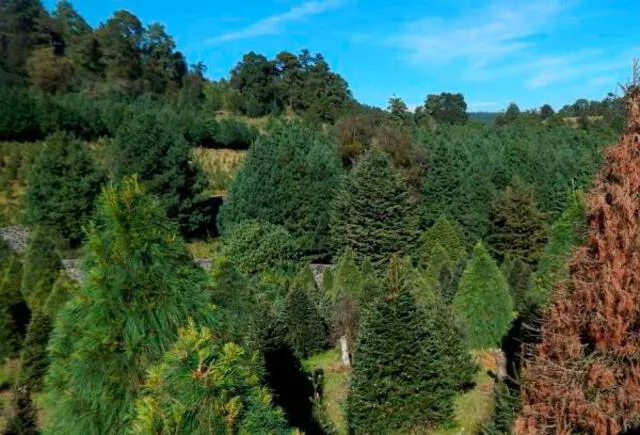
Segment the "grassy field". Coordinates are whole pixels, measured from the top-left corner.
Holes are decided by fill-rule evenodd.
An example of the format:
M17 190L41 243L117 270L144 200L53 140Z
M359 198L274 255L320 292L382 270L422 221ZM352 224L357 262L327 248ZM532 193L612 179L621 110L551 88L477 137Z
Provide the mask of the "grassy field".
M349 380L351 369L343 365L341 361L339 349L334 349L311 357L303 362L305 369L311 373L318 369L322 369L324 373L324 397L323 402L327 419L331 422L336 434L348 434L348 430L345 410L348 391Z
M246 155L246 151L226 149L217 149L195 148L194 153L195 160L199 163L206 174L209 181L209 189L207 193L211 195L223 195L229 183L233 178L236 172Z

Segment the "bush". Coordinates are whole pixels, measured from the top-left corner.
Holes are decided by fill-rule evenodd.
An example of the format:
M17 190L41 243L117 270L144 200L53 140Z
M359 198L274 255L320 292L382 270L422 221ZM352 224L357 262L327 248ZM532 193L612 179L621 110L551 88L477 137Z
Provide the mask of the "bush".
M299 256L295 239L282 227L267 223L261 223L255 220L249 220L238 223L226 232L222 240L221 254L230 259L239 272L247 276L256 274L260 272L283 267L292 262Z

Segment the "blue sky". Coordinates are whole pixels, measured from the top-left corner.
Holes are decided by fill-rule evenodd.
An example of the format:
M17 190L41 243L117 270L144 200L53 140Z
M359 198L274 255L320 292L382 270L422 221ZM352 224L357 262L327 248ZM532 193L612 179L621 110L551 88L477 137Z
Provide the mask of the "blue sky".
M630 77L631 58L640 55L640 2L631 0L510 0L481 1L407 0L399 1L377 0L192 0L180 2L165 0L71 0L76 9L94 26L105 20L117 9L129 9L146 24L156 21L164 24L190 62L204 61L212 78L224 77L246 52L253 50L271 57L281 50L297 52L303 48L323 53L333 69L346 77L356 98L363 103L385 107L389 96L398 95L411 107L421 104L427 94L445 91L464 93L470 110L498 111L514 101L523 108L537 107L547 102L557 108L578 98L601 99ZM52 8L56 0L44 0Z

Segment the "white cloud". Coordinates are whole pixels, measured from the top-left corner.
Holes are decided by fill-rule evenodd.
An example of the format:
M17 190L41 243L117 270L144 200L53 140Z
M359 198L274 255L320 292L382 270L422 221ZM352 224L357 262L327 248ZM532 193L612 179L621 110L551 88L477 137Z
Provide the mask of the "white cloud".
M203 42L204 45L214 45L219 43L251 38L264 35L272 35L280 33L285 24L291 22L302 21L309 17L323 13L330 10L339 8L344 4L344 0L321 0L317 1L309 1L294 7L283 13L270 16L262 19L241 30L224 34L208 39Z
M429 17L409 24L400 35L390 38L388 43L406 52L409 60L415 63L430 63L445 64L455 60L462 60L467 62L471 68L478 68L504 60L510 57L517 57L531 45L530 37L541 34L555 23L562 12L568 8L572 2L556 0L537 0L528 2L518 1L508 1L494 2L483 8L467 10L464 15L448 19Z

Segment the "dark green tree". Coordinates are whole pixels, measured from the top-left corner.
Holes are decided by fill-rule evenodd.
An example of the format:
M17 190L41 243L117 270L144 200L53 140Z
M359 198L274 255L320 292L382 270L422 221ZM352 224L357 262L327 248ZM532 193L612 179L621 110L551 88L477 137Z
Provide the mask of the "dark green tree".
M453 310L461 317L466 331L469 347L473 349L482 349L498 347L503 337L509 330L513 315L513 303L508 284L498 267L482 244L478 242L460 281L458 289L452 303Z
M234 225L225 234L222 240L220 251L222 255L232 261L238 271L247 276L271 269L278 269L294 262L299 256L295 239L283 227L266 222L262 223L256 220L247 220Z
M531 265L536 263L546 242L546 226L544 214L538 210L531 189L523 184L519 179L514 179L504 192L501 198L495 206L491 215L492 221L492 231L488 239L490 247L500 261L508 257L514 260L520 260Z
M244 55L242 60L231 72L230 83L233 88L238 90L242 96L242 102L241 109L243 113L249 116L256 117L263 116L270 113L278 114L282 109L283 105L283 98L276 83L276 69L275 62L268 60L265 56L251 52Z
M367 153L343 181L331 208L331 228L333 245L336 251L351 248L360 259L367 257L373 262L379 264L386 261L394 254L408 255L415 246L418 220L417 206L409 194L404 178L392 168L387 155L377 151Z
M237 223L250 219L282 226L296 239L300 254L312 257L326 257L330 251L328 236L329 230L329 205L340 180L341 170L332 143L323 135L299 123L285 123L275 125L251 147L243 166L230 186L219 216L219 225L224 233Z
M436 324L430 317L434 313L421 310L413 299L412 292L413 281L398 260L392 260L389 270L389 276L385 283L387 294L378 298L364 311L356 344L355 359L347 404L349 425L353 433L391 433L429 430L452 418L456 376L447 376L454 369L448 365L453 361L444 354L444 350L439 342L441 338L434 328Z
M292 283L289 293L286 298L286 304L284 314L284 322L287 328L287 340L293 350L299 358L305 358L324 349L326 344L327 333L326 326L310 294L313 290L309 287L315 286L312 276L309 281L309 276L302 270Z
M435 121L451 124L463 124L467 122L468 118L467 109L467 105L462 94L458 93L445 93L447 92L437 95L433 94L427 96L425 103L425 110Z
M93 210L94 201L100 190L103 179L90 153L84 144L67 135L60 133L49 138L44 149L36 158L27 181L27 191L25 195L26 216L30 224L47 226L69 242L76 247L83 238L83 226L86 226Z
M567 208L551 227L548 242L544 248L535 273L531 281L531 288L528 293L528 304L537 307L545 307L551 294L557 285L568 282L569 276L568 261L577 248L585 239L587 230L586 203L584 196L581 192L575 192L570 195Z
M195 206L206 185L206 179L199 166L191 160L191 148L181 132L177 115L167 111L158 111L153 105L146 103L131 108L124 123L120 127L113 142L114 164L114 173L119 177L137 174L139 179L149 192L159 197L170 218L177 219L182 233L187 234L197 230L211 218Z
M49 433L125 433L134 417L135 402L140 396L147 371L160 360L177 338L179 329L191 318L197 326L213 325L212 310L207 289L208 280L205 272L193 263L178 234L175 225L166 218L164 209L158 201L147 195L135 178L126 178L120 187L107 187L99 198L95 224L91 229L87 246L86 277L82 288L64 307L57 317L49 348L51 363L45 382L47 408L51 416L45 431Z
M528 291L530 287L530 282L532 274L532 269L529 264L520 259L512 260L506 259L502 267L506 278L510 288L514 307L519 312L526 310L526 301L528 298Z
M25 335L30 313L21 293L22 269L21 259L13 252L5 241L0 238L0 327L0 363L4 363L6 359L15 357L19 354Z
M136 434L163 433L215 434L224 435L229 433L283 435L292 432L287 428L282 410L273 406L270 392L260 384L261 369L256 359L247 354L243 348L233 343L222 343L209 328L200 329L192 323L180 330L176 343L149 372L142 395L136 401L136 417L131 426L130 432Z
M540 109L540 117L544 120L546 120L552 117L555 113L554 109L548 104L544 104Z

